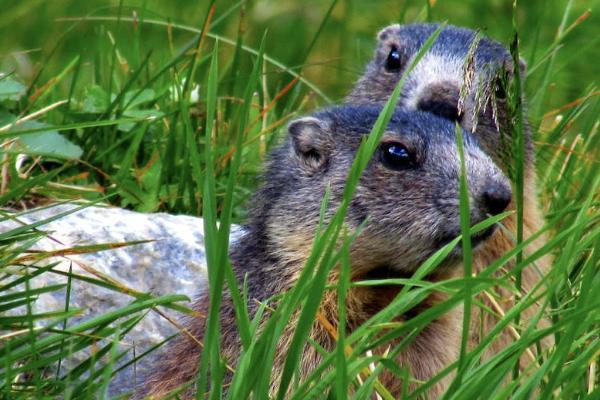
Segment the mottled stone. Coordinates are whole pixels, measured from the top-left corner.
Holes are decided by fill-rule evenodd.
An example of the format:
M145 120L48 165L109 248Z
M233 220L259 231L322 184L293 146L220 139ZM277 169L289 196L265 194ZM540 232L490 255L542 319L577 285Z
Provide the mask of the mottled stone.
M33 249L50 251L86 245L151 240L150 242L87 254L67 255L47 260L43 263L60 262L52 269L67 271L71 265L74 273L90 276L89 268L139 292L148 292L158 296L169 294L184 294L191 298L205 288L207 283L203 223L201 218L171 215L162 213L152 214L139 213L116 208L91 206L39 227L37 228L50 234L34 244ZM79 280L73 279L70 300L70 308L82 308L83 314L68 321L71 326L90 318L124 306L134 300L133 296L126 295ZM150 312L121 342L121 349L131 348L131 356L135 342L135 353L139 354L177 331L170 322L154 312ZM40 295L33 307L34 314L65 309L66 289ZM32 211L18 218L27 224L49 218L77 207L70 203ZM134 382L133 369L129 368L122 371L111 383L111 393L116 394L131 388ZM66 283L66 277L48 271L31 280L32 287L41 287L53 284ZM83 351L76 353L62 364L67 370L87 358L89 353ZM154 356L144 358L136 364L136 376L142 376L146 366L152 364ZM0 223L0 232L5 232L18 226L17 222L6 220ZM232 241L241 233L239 227L232 227ZM182 314L165 312L177 320Z

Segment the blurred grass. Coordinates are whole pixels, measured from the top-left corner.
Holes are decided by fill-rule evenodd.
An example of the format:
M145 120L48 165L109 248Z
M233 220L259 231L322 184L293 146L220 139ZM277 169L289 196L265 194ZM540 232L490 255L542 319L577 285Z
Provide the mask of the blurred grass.
M86 199L101 200L140 211L164 211L204 216L211 289L215 299L226 284L232 291L245 350L230 393L267 393L269 367L252 380L245 374L267 355L284 327L274 319L264 332L256 332L257 322L244 312L246 299L233 277L226 255L230 222L243 220L245 200L257 184L256 175L269 148L278 140L277 134L291 118L332 101L340 101L371 56L376 31L389 23L431 19L481 29L489 36L508 44L514 35L512 2L495 1L425 2L292 1L216 2L213 11L208 2L171 1L73 1L51 2L33 1L6 3L0 16L0 28L10 34L0 35L0 136L2 143L0 201L18 209L60 200ZM439 263L456 240L420 268L392 304L352 334L339 336L341 348L324 357L324 363L302 383L293 382L298 367L290 356L285 376L298 400L312 394L320 397L330 387L335 398L345 398L344 387L357 384L353 378L362 372L365 384L356 391L364 399L375 390L385 397L385 389L378 386L377 375L383 368L408 375L390 359L417 331L441 313L498 283L489 278L513 257L517 256L516 272L548 252L557 256L540 298L528 293L501 319L500 328L514 323L523 309L538 301L548 305L554 324L546 329L519 329L520 339L485 364L476 362L491 338L469 352L425 386L458 368L461 385L454 385L446 398L505 397L525 398L538 386L546 397L591 398L597 393L598 315L599 186L600 110L597 82L600 20L586 11L598 2L551 1L519 3L515 17L521 52L530 66L525 88L537 146L540 194L551 235L548 244L535 255L522 255L526 240L476 278L432 284L421 279ZM27 285L33 274L52 273L38 262L49 254L32 261L22 258L23 251L42 237L43 222L0 234L0 311L27 306L27 314L0 318L0 357L2 394L8 398L83 398L102 397L120 354L117 344L146 311L160 304L177 309L177 295L156 299L98 278L96 284L132 295L132 304L74 327L66 324L78 310L62 309L47 316L31 312L38 290ZM425 298L433 289L448 292L449 300L400 326L385 331L385 338L407 338L387 358L364 353L382 340L381 327ZM323 231L309 265L326 272L337 262L348 264L344 251L352 236L344 236L340 219ZM307 274L284 299L276 315L290 316L299 304L314 304L323 294L324 274ZM525 349L552 334L558 343L555 351L540 359L537 371L501 385ZM223 370L216 341L207 346L199 382L218 398ZM74 351L96 347L97 354L59 379L45 379L46 368ZM303 343L315 310L308 308L295 341ZM342 235L346 245L334 251L331 239ZM16 294L7 291L16 286L12 278L26 286ZM218 338L218 325L213 317L210 330ZM512 287L515 276L507 274L503 283ZM98 350L98 338L111 339ZM356 162L366 163L368 148ZM50 321L46 328L38 327L42 318ZM86 278L66 273L70 280ZM350 179L358 178L359 166Z
M231 38L237 37L240 4L247 4L242 25L245 43L257 49L265 29L270 33L264 52L291 68L302 69L308 78L335 100L341 99L361 72L373 49L375 33L381 28L391 23L415 21L417 17L428 19L422 12L424 1L387 1L377 0L366 2L338 0L305 62L306 52L331 3L311 0L300 2L267 0L254 2L216 1L215 17L226 16L210 31ZM11 34L0 37L0 50L4 71L19 67L19 75L27 79L34 76L38 61L47 63L48 77L65 66L65 61L80 55L88 63L100 56L98 50L106 48L108 30L116 37L134 38L120 42L119 46L133 69L151 49L154 61L171 58L166 29L124 22L118 28L112 23L83 22L69 31L70 22L57 22L56 18L106 15L117 16L120 2L95 0L84 2L67 0L52 3L38 1L18 2L4 9L0 18L0 27L10 27ZM585 61L600 57L598 28L600 17L592 12L585 21L562 40L552 77L554 81L570 83L553 87L544 109L552 109L576 98L600 71L598 65ZM506 44L512 39L512 2L496 0L485 1L468 0L460 2L460 8L453 1L435 1L429 19L482 30L487 35ZM531 69L541 59L548 44L553 42L562 18L565 1L519 2L518 27L522 41L522 52ZM139 0L123 2L122 16L167 20L184 25L201 28L207 2ZM597 1L572 1L568 26L599 2ZM536 88L544 73L539 67L528 78L528 88ZM193 38L191 34L173 29L175 43L183 43ZM251 67L247 60L242 60L240 75L247 77ZM273 67L268 67L276 81L281 78ZM232 49L225 46L221 49L230 54Z

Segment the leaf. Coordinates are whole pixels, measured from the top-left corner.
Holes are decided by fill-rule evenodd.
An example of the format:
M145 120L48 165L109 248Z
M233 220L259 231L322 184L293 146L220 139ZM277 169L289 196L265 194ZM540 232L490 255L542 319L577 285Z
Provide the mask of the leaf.
M42 122L33 120L21 123L11 128L8 132L16 132L15 136L21 131L27 131L48 128L48 130L30 133L18 137L18 142L24 149L22 150L28 154L33 154L46 155L64 159L79 158L82 154L82 149L65 138L56 130L51 126ZM17 117L9 113L0 111L0 126L4 126L15 122Z
M123 114L124 117L128 117L137 120L136 122L124 122L117 125L118 130L126 132L131 131L138 123L137 121L145 119L158 119L164 117L164 113L158 110L152 109L144 109L140 110L128 108Z
M123 104L127 107L122 115L135 118L145 118L147 117L160 118L164 116L163 112L153 109L137 109L141 105L153 101L157 95L153 89L145 89L140 91L135 90L129 91L123 95ZM116 95L113 94L109 100L107 92L100 86L94 85L86 89L84 98L80 106L80 113L99 114L104 113L111 102L116 99ZM118 125L118 130L127 132L134 128L137 122L125 122ZM111 118L115 115L111 114Z
M75 159L80 157L83 152L81 148L68 140L56 131L49 125L38 121L27 121L19 126L26 129L32 129L48 127L48 131L39 132L26 135L19 137L19 143L25 146L27 153L32 154L30 153L52 156L65 159Z
M81 111L88 113L102 113L108 107L109 103L108 95L106 91L98 85L93 85L88 88L86 88L84 98L81 104Z
M2 127L13 123L17 120L16 116L10 113L4 111L0 111L0 127ZM2 82L1 80L0 83Z
M126 109L129 110L136 107L140 105L151 101L155 99L156 95L154 90L150 89L144 89L140 91L136 90L129 91L124 94L123 104L126 105Z
M26 87L21 83L15 79L11 75L6 76L0 72L0 101L18 101L26 92Z

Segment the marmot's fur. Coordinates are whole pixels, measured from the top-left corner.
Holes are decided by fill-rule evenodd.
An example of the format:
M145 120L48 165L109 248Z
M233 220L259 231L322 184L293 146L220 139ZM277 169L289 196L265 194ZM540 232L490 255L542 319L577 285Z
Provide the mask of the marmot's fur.
M503 170L508 176L514 176L514 146L511 125L514 121L509 112L507 101L507 85L514 74L512 55L500 43L482 37L473 52L471 48L476 35L472 30L446 25L432 46L410 74L402 90L398 106L432 113L460 123L462 127L476 137L485 151ZM373 58L347 98L350 103L369 104L385 102L397 84L402 74L430 35L438 28L439 24L413 24L409 25L391 25L378 33L378 44ZM524 120L525 161L524 170L523 226L525 239L540 230L544 223L538 204L532 139L529 125ZM493 261L514 248L517 235L517 213L503 222L508 230L495 235L475 258L474 273L479 274ZM505 288L497 286L494 292L478 297L494 313L506 312L514 305L514 294ZM550 264L546 255L522 271L522 292L527 293L538 283ZM476 343L492 329L498 319L495 315L477 307L474 311L477 317L473 321L472 342ZM506 328L489 349L488 354L494 354L516 339L514 331ZM539 311L538 305L527 309L520 317L525 324ZM546 238L542 236L525 250L530 255L544 244ZM519 59L521 83L525 77L525 62ZM532 361L529 353L521 361L528 364ZM548 320L542 317L539 326L548 326ZM543 344L546 348L552 341L548 337ZM508 209L516 209L514 200ZM496 275L507 273L506 268Z
M367 221L350 248L351 280L361 280L384 276L409 277L429 257L460 233L459 192L460 164L453 122L425 112L396 109L377 149L362 175L344 221L352 230ZM361 142L370 131L381 109L376 106L341 106L290 123L286 141L271 154L261 187L255 196L245 235L237 241L229 253L239 282L246 278L251 318L258 308L254 299L264 301L294 285L309 255L319 221L322 199L327 189L331 188L330 201L324 220L329 222L341 201L348 172ZM414 378L424 382L457 359L461 334L462 307L455 307L427 325L395 360L400 365L408 368ZM464 131L466 173L469 185L472 224L505 210L512 198L509 181L472 135ZM139 393L159 397L196 377L201 349L197 342L183 334L168 349L152 376L147 377ZM392 301L400 289L396 286L350 287L346 299L347 330L351 332ZM221 315L221 335L223 355L229 364L235 366L241 350L231 298L225 293ZM270 390L276 391L296 321L292 318L277 345ZM458 246L441 267L427 278L437 280L462 275L462 270L456 267L463 257ZM476 260L489 257L486 242L497 243L499 231L493 227L472 237ZM322 355L310 344L305 344L299 361L301 380L319 364ZM335 326L338 320L337 291L327 290L318 311ZM315 321L309 337L329 352L337 344L321 323ZM378 376L383 385L395 396L400 396L402 382L388 370ZM198 317L187 322L186 327L199 341L203 340L205 318ZM207 293L195 300L194 307L199 315L205 315L210 304ZM446 388L450 377L440 381L427 392L434 399ZM442 293L432 293L418 308L427 307L445 299ZM372 350L381 354L387 346L399 343L399 339ZM397 317L398 321L410 319L418 309ZM335 267L329 278L332 283L338 279ZM192 397L191 390L183 398Z

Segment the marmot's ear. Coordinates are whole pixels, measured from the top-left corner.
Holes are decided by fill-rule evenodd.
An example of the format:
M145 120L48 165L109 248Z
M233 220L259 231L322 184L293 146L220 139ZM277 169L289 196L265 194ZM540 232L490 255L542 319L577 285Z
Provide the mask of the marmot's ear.
M397 24L393 24L382 29L378 32L377 37L378 41L385 41L391 37L397 32L401 25Z
M294 153L300 160L302 165L314 172L326 166L333 147L333 141L329 133L327 123L314 117L304 117L293 121L288 125L288 130L291 140Z
M527 70L527 65L523 57L519 56L519 65L521 80L523 81L525 77ZM510 58L504 61L504 69L511 75L509 76L514 76L514 63L512 58Z
M527 66L526 62L522 56L519 56L519 64L521 80L524 80L527 70Z

